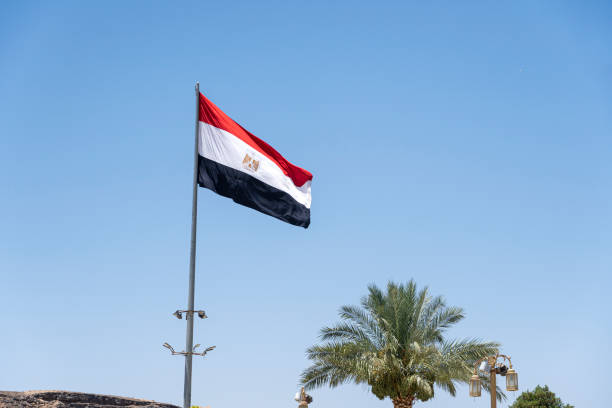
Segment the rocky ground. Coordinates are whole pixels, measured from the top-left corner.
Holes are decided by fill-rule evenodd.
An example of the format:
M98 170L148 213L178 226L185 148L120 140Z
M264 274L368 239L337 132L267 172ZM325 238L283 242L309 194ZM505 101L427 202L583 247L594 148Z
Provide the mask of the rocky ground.
M0 407L5 408L66 408L64 407L86 408L179 408L174 405L143 400L114 396L62 391L38 391L12 392L0 391Z

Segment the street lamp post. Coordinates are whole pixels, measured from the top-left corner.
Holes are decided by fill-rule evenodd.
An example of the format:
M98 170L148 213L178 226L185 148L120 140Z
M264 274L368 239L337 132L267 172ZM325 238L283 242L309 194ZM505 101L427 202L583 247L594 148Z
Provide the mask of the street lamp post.
M473 397L481 397L481 381L477 371L487 372L488 371L490 375L490 386L491 408L496 408L496 375L499 374L506 377L506 387L507 391L518 391L518 376L515 370L513 369L510 357L502 354L495 354L497 355L484 357L476 362L474 366L474 373L470 379L469 388L469 394ZM504 363L506 359L509 365L509 369Z
M166 342L162 346L169 349L172 355L180 355L186 357L185 385L184 400L184 407L189 408L191 403L191 369L192 357L196 355L204 357L209 352L215 349L216 346L207 347L207 348L200 352L196 351L201 344L192 345L193 336L187 338L191 345L183 351L175 351L173 347ZM193 328L193 321L196 314L201 319L208 318L204 310L193 310L192 308L188 310L178 310L172 314L178 319L182 319L184 313L189 325ZM191 294L191 301L188 303L193 303L193 291Z

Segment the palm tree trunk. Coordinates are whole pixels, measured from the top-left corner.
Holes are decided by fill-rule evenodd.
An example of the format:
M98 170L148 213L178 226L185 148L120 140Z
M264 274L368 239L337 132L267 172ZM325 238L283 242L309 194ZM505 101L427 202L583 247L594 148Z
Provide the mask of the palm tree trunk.
M394 406L394 408L412 408L414 400L414 397L410 396L411 397L397 397L392 399Z

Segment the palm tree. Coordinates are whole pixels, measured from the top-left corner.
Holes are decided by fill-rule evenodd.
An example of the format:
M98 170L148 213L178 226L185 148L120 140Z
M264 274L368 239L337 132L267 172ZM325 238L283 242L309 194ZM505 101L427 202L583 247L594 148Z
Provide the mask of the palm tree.
M460 307L448 307L442 297L430 297L427 287L417 292L416 283L412 280L405 285L389 282L385 294L376 285L370 285L368 295L362 299L361 307L343 306L339 313L342 321L331 327L324 327L321 331L322 344L316 345L307 350L307 356L313 364L302 373L301 382L308 389L324 386L336 387L341 384L350 382L369 385L373 394L382 399L389 397L396 408L410 408L416 400L426 401L434 397L434 386L455 395L457 383L467 383L472 373L474 362L480 358L497 352L499 344L475 339L447 340L443 336L446 329L463 319L465 314ZM483 384L488 390L488 382L483 377ZM500 399L506 398L498 388Z

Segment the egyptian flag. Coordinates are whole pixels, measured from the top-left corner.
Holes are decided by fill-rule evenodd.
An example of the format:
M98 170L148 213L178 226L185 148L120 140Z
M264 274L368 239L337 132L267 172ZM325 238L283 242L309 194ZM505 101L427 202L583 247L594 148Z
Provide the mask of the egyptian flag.
M199 111L198 176L198 184L236 202L294 225L306 228L310 225L311 186L312 173L292 164L273 148L238 124L200 93Z

